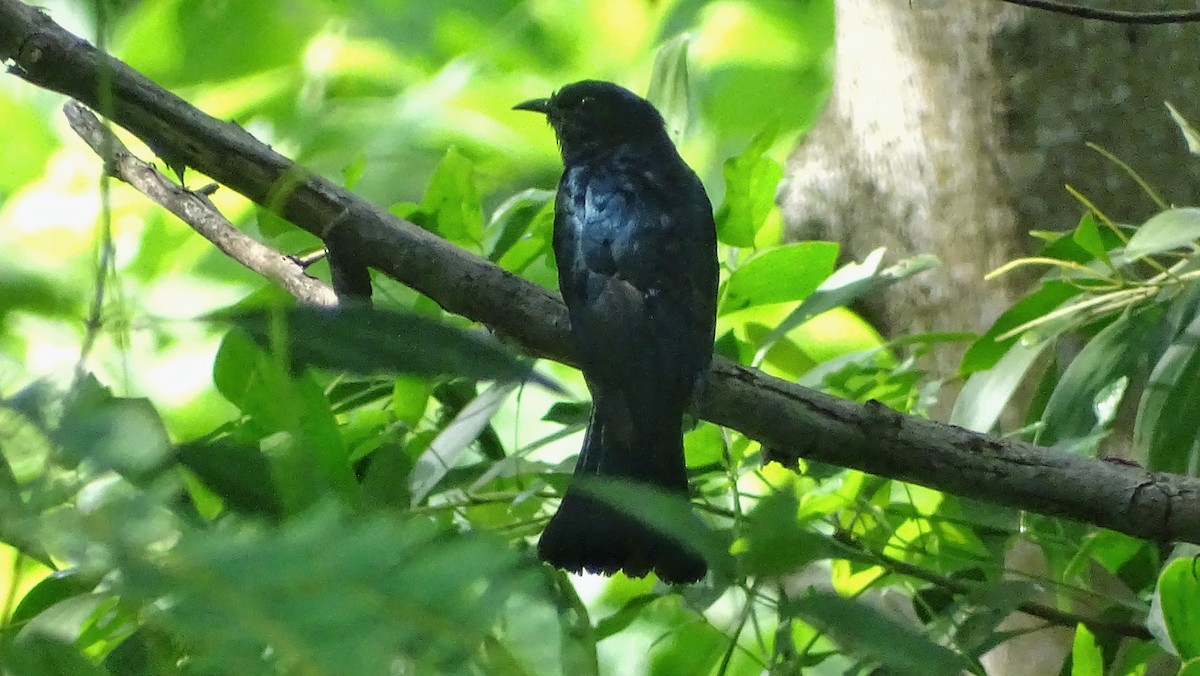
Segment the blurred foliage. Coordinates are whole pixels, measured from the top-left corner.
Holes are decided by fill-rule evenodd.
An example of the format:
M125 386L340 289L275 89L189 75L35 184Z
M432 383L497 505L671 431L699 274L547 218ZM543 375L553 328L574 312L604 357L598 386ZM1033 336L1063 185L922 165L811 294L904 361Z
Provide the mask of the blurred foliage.
M10 78L0 80L0 129L11 167L0 183L0 361L0 665L6 674L294 673L673 674L981 673L980 656L1013 636L999 624L1020 603L1036 599L1082 616L1150 626L1156 641L1073 624L1072 673L1141 673L1149 664L1197 658L1188 550L1166 562L1158 547L1106 531L973 503L916 486L804 461L793 469L764 463L765 449L734 432L698 421L684 438L696 505L706 519L691 530L715 571L699 585L672 589L653 579L571 577L538 564L530 546L556 506L588 415L580 375L563 365L525 360L419 294L381 277L375 280L379 310L298 308L130 189L98 180L99 162L64 128L57 98ZM884 251L846 263L832 242L785 243L774 194L785 154L821 110L830 83L832 0L489 0L466 2L220 0L64 1L47 3L54 19L105 44L134 67L214 115L234 120L277 149L416 224L550 289L556 284L550 243L557 154L549 128L510 106L584 77L614 80L652 97L716 204L722 269L716 351L773 374L847 398L927 415L943 391L920 357L938 343L970 341L954 420L991 432L1024 379L1038 384L1022 435L1075 452L1093 452L1119 421L1120 401L1136 401L1135 456L1159 469L1194 472L1198 432L1186 423L1194 394L1199 294L1193 281L1199 211L1167 208L1139 228L1113 223L1091 204L1074 233L1049 236L1037 260L1051 272L984 335L926 334L886 342L846 305L937 264L928 255L883 265ZM318 241L225 189L214 202L245 231L288 254L320 248ZM678 500L617 484L596 488L662 528L687 507ZM1010 578L1003 552L1017 539L1035 544L1049 561L1044 579Z

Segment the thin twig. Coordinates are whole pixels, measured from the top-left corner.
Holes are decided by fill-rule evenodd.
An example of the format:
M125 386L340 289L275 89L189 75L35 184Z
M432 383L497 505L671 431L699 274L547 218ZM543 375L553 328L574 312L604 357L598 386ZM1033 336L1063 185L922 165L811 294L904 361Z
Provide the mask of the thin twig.
M1133 12L1129 11L1101 9L1070 4L1048 0L1000 0L1011 4L1084 19L1090 19L1114 23L1140 25L1155 25L1196 22L1200 21L1200 10Z
M151 165L135 157L119 139L103 126L93 113L76 101L70 101L63 107L72 129L104 160L106 172L127 183L174 214L232 258L265 278L278 284L303 303L324 307L337 306L337 298L330 286L305 274L304 267L299 261L259 242L238 229L224 217L206 195L187 190L171 181Z

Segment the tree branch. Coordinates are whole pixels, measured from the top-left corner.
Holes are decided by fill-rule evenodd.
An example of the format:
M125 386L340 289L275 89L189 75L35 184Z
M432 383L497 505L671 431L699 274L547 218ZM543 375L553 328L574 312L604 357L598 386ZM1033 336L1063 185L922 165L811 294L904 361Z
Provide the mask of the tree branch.
M1143 12L1101 9L1064 3L1053 0L1000 0L1011 4L1086 19L1091 19L1113 23L1133 25L1154 25L1195 22L1200 21L1200 10L1158 11Z
M307 275L301 262L259 242L238 229L224 217L204 194L188 190L174 183L151 165L135 157L121 141L96 118L94 114L75 101L69 101L63 109L73 130L101 157L109 174L127 183L181 219L223 252L249 269L280 286L301 302L321 307L335 307L338 302L337 296L328 284Z
M0 0L0 58L14 62L11 71L30 82L100 108L101 86L109 88L103 98L111 119L144 140L170 163L191 166L325 240L336 227L338 238L368 265L432 298L448 311L479 321L506 335L536 355L574 364L567 335L567 317L562 303L549 292L368 203L332 183L310 173L263 145L235 124L217 121L61 28L38 10L15 0ZM824 395L718 358L705 379L693 409L702 418L738 431L762 443L772 456L787 462L810 458L989 502L1078 520L1156 541L1187 541L1200 544L1200 481L1070 455L897 413L875 402L861 405Z

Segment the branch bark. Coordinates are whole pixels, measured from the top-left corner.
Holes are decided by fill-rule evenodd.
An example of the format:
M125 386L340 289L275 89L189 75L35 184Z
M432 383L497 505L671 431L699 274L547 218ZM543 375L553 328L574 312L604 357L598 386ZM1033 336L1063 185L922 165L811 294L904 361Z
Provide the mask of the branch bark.
M10 71L33 84L78 99L141 138L173 166L183 164L196 169L327 241L336 228L336 238L372 267L432 298L447 310L486 324L537 355L573 364L564 306L545 290L372 205L277 154L235 124L215 120L57 25L41 12L17 0L0 0L0 58L11 62ZM1200 481L1069 455L898 413L875 402L861 405L819 393L718 358L701 386L692 411L703 418L738 431L762 443L772 457L787 463L809 458L989 502L1069 518L1156 541L1186 541L1200 544Z
M107 173L127 183L182 220L224 253L256 273L277 284L298 300L314 306L331 308L338 304L337 296L329 285L304 273L305 266L299 261L259 242L238 229L224 217L205 194L189 190L173 182L152 166L130 153L126 146L87 109L75 101L69 101L64 108L70 126L104 161Z

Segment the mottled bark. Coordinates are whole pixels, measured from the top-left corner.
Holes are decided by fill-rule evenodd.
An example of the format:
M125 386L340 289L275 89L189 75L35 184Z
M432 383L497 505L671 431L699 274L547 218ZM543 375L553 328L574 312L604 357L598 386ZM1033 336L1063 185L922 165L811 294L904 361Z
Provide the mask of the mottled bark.
M1016 8L991 0L940 2L929 0L838 0L835 82L829 108L791 158L782 199L785 215L795 237L840 240L848 257L857 257L885 244L893 257L935 252L944 265L867 301L861 309L890 336L930 330L977 330L987 326L1028 284L1028 277L1010 276L984 283L985 273L1037 245L1027 230L1071 228L1083 210L1063 187L1071 183L1114 217L1136 223L1152 213L1154 205L1122 170L1084 145L1094 141L1125 160L1176 204L1195 203L1200 164L1191 159L1162 103L1172 98L1185 114L1200 112L1189 94L1197 88L1200 52L1191 48L1200 29L1193 25L1128 27ZM1168 2L1107 2L1094 5L1133 10L1179 7ZM937 364L946 373L955 367L955 354L943 354Z

